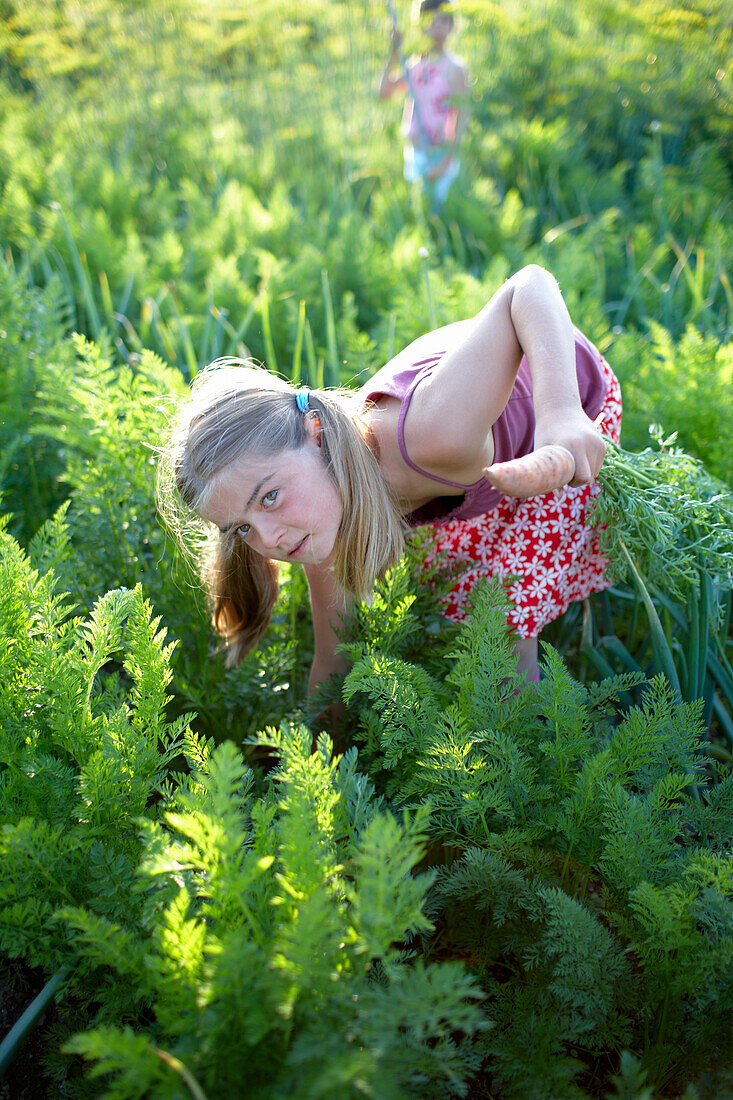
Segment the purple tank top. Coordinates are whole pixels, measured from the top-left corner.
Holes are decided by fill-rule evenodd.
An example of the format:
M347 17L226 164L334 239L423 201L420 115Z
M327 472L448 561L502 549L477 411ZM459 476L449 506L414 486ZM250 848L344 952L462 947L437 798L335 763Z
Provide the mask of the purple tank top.
M404 352L380 369L359 391L364 404L387 395L402 401L398 422L398 443L403 459L412 469L437 483L464 490L464 496L437 496L406 517L411 527L430 522L472 518L490 511L497 506L503 495L483 478L470 485L464 485L438 477L418 467L409 457L404 440L404 423L411 399L418 385L430 375L448 349L442 336L442 329L433 334L440 341L429 347L429 337L418 341L420 358L414 361ZM503 462L529 453L533 450L535 422L530 371L527 359L522 357L515 384L506 407L492 428L495 462ZM575 327L576 368L582 407L589 417L594 418L600 410L606 394L606 383L601 367L601 352Z

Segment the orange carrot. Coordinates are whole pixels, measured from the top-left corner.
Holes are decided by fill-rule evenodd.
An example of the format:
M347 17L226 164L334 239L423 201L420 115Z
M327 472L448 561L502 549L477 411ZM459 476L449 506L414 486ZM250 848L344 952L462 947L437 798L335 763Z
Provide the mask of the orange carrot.
M526 498L537 496L563 486L572 480L575 472L575 466L572 454L562 445L548 445L522 457L505 462L495 464L484 469L484 475L493 487L509 497Z

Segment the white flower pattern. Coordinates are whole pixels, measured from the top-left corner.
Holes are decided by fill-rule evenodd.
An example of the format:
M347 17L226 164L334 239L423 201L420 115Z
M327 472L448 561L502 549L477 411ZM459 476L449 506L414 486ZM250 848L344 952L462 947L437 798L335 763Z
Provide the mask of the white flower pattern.
M509 622L522 638L536 637L543 627L563 613L571 604L607 587L610 582L605 575L607 560L600 552L597 531L584 525L588 506L599 490L596 483L588 486L558 490L539 497L520 500L505 498L491 511L477 517L434 524L437 542L435 552L450 561L460 560L466 565L443 604L446 617L459 623L466 618L466 605L472 589L480 579L493 576L519 576L507 591L513 606L508 616ZM608 387L602 410L605 414L603 433L618 444L620 437L622 407L619 383L603 359L602 364Z

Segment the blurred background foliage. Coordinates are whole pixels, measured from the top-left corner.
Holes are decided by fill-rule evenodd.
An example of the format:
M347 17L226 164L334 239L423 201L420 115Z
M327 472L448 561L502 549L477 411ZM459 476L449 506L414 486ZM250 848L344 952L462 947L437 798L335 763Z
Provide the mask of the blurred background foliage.
M383 3L285 0L249 7L215 1L95 0L89 3L3 0L0 63L4 87L0 133L0 236L16 260L27 259L36 280L61 273L80 328L94 336L105 324L128 352L142 341L188 368L218 348L211 338L212 313L229 345L254 306L253 320L240 335L259 358L268 350L256 312L266 287L277 362L293 351L298 301L304 299L317 344L326 345L320 269L327 268L334 305L382 345L391 311L399 311L401 290L420 288L415 252L428 233L401 177L398 106L378 101L374 89L387 52L389 20ZM558 275L575 313L606 344L617 328L661 323L677 338L689 322L719 338L729 333L731 228L729 213L732 156L730 11L724 1L609 3L534 0L502 4L465 0L454 45L470 67L472 120L466 143L465 172L441 223L432 227L434 260L446 285L457 268L482 284L476 296L461 291L445 304L451 315L472 307L509 270L531 259L545 263ZM408 49L421 46L406 3L399 10ZM397 324L396 338L409 337L411 326Z

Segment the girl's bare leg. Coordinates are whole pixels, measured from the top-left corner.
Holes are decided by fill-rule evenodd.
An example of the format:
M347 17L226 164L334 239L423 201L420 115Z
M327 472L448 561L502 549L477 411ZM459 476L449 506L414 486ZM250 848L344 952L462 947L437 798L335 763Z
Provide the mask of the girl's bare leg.
M538 655L538 641L536 637L525 639L519 639L515 648L518 659L517 669L520 674L524 672L529 682L536 682L539 678Z

